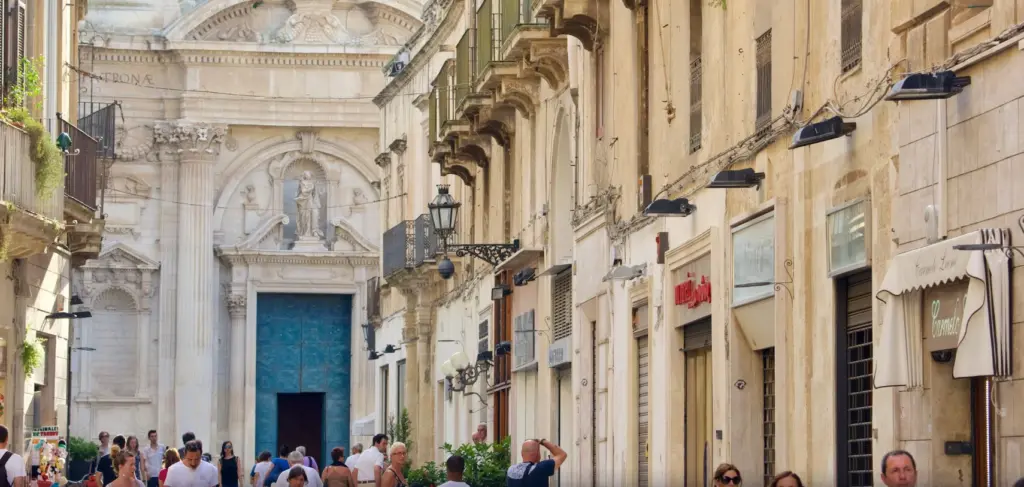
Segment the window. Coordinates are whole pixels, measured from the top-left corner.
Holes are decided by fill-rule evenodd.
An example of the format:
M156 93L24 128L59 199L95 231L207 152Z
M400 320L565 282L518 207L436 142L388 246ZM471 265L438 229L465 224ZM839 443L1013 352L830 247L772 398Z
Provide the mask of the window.
M764 485L770 485L776 473L775 442L775 348L769 348L762 351L762 405L763 427L763 453Z
M841 72L846 73L860 65L862 53L862 24L863 0L841 0Z
M397 363L397 386L396 419L405 408L404 388L406 380L406 364L405 360L402 360Z
M647 2L638 3L635 14L636 18L636 29L638 57L638 70L637 111L638 132L637 145L638 149L637 166L638 177L649 174L649 103L650 99L649 92L650 69L649 38L649 7Z
M756 39L756 113L755 130L760 133L765 132L770 128L771 117L772 71L771 57L772 33L770 29Z
M26 56L26 41L27 3L23 0L12 0L2 16L2 35L0 35L0 52L2 52L3 63L6 73L2 78L3 94L6 97L8 91L12 85L16 84L19 78L25 74L20 71L20 60Z
M853 487L872 486L874 477L872 461L872 378L873 366L872 343L871 274L869 270L840 280L837 287L837 323L839 327L837 335L837 479L836 484Z
M535 311L531 310L516 317L514 325L515 339L513 349L515 356L515 368L519 368L534 363L536 359L535 346Z
M381 387L382 401L381 399L382 408L381 421L386 424L387 418L390 413L389 402L390 397L389 396L390 387L389 376L389 365L385 365L381 367Z
M509 418L512 363L509 354L494 358L494 385L490 390L494 412L494 441L498 441L510 435ZM511 309L511 294L495 302L494 313L494 325L493 335L495 344L512 340L512 332L510 324L512 320ZM512 287L512 273L508 271L503 271L496 280L496 284L505 284Z
M572 273L567 269L554 277L552 288L552 322L553 340L557 340L571 336L572 332Z
M703 73L702 66L702 6L703 0L690 0L690 109L689 154L699 151L702 147L702 77Z
M483 320L478 326L478 353L486 352L486 351L490 350L489 335L489 320Z
M595 55L595 88L596 137L599 139L603 138L605 125L605 72L604 51L603 47L598 46Z

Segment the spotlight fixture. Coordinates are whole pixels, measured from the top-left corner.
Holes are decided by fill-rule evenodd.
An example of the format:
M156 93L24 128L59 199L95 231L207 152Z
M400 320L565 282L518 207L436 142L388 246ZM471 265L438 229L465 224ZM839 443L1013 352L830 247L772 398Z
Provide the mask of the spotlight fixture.
M73 351L80 351L87 352L96 351L96 349L92 347L74 347L70 349Z
M52 313L46 316L45 319L77 319L92 318L92 315L90 311L79 311L77 312L60 312Z
M76 295L72 295L70 299L70 305L75 306L84 304L84 303L77 293Z
M492 288L491 293L491 299L494 301L498 301L504 298L504 297L512 294L511 288L504 284L500 284Z
M894 84L885 99L889 101L918 100L947 99L962 92L965 87L971 84L971 77L956 77L952 70L933 73L913 73Z
M765 173L757 172L754 169L748 168L747 169L731 170L721 171L714 176L707 187L721 189L746 188L760 188L761 183L765 178Z
M380 358L384 355L376 351L372 350L369 353L368 359L372 361Z
M396 352L397 350L395 346L393 345L387 345L383 351L384 354L391 354Z
M613 268L606 274L602 280L602 282L623 280L631 280L643 276L646 269L646 264L640 264L642 265L624 266L620 265Z
M696 206L690 203L687 198L679 198L674 200L664 199L659 199L652 202L642 213L646 216L668 216L683 217L690 216L696 210Z
M837 116L825 121L807 125L796 132L792 139L792 143L789 148L791 150L797 148L811 145L835 139L851 134L856 128L856 123L843 121L842 117Z

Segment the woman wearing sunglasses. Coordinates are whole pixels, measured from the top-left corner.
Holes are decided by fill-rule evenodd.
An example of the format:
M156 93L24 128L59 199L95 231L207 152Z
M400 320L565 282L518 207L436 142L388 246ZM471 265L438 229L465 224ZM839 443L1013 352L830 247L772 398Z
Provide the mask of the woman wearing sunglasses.
M742 482L740 471L732 464L723 463L718 466L714 474L714 487L725 487L740 486Z

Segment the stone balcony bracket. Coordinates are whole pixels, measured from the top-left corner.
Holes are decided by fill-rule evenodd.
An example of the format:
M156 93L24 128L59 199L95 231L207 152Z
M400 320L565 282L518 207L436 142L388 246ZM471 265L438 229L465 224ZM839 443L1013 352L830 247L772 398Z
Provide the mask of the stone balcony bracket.
M535 18L546 18L551 19L554 15L556 11L560 10L562 4L562 0L534 0L531 7L532 13Z
M506 149L511 147L514 132L516 112L516 108L509 104L492 104L478 113L474 125L474 129L476 133L492 137L499 145Z
M468 164L472 164L484 169L489 165L491 158L491 140L488 135L478 134L466 134L458 137L455 144L455 159L467 161Z
M552 38L564 34L577 38L586 50L593 51L602 32L607 32L607 0L562 0L560 7L548 13ZM602 16L597 13L602 9L606 14ZM604 19L599 23L598 18ZM632 0L624 0L625 3Z
M559 92L568 84L568 46L564 39L554 38L547 38L532 41L528 50L520 61L520 69L519 78L526 78L534 74L538 75L546 81L553 91Z
M458 177L466 185L472 187L474 184L474 176L470 166L470 162L457 157L453 155L446 155L439 161L441 176L452 175Z
M428 155L433 163L443 163L444 159L452 154L451 142L446 140L442 141L436 141L429 146L428 151Z
M397 138L390 143L389 147L390 151L396 154L401 155L406 151L407 147L407 137L404 133L401 138Z
M440 128L438 136L440 141L456 141L460 136L469 135L472 129L469 119L465 118L460 118L447 121Z
M374 161L379 167L383 168L388 166L391 162L391 153L388 151L379 153L375 158Z
M536 107L540 104L539 78L506 78L502 80L495 96L495 100L500 103L511 105L525 118L530 118L534 115Z
M471 120L477 116L479 112L488 108L493 104L493 93L490 91L485 91L481 92L476 92L468 94L465 99L456 109L455 115L457 118Z
M52 245L66 229L63 222L47 219L33 213L25 211L13 205L0 204L0 249L2 253L0 259L5 260L27 257L45 252L48 246Z
M528 53L533 42L540 40L550 40L550 28L545 24L528 24L517 26L505 41L503 45L501 54L504 61L515 62L521 59Z
M85 223L72 222L67 224L67 236L68 246L72 256L73 264L78 265L84 264L87 260L97 258L101 250L103 239L103 233L105 226L105 221L102 219L98 219Z

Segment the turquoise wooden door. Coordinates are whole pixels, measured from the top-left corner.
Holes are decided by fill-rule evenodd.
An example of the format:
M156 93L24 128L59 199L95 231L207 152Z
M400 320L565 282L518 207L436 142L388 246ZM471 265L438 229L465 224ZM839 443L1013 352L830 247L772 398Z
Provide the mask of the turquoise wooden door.
M326 458L317 458L319 465L329 465L329 451L336 446L345 446L347 452L350 430L350 383L352 295L278 294L261 294L257 298L256 394L256 452L267 450L276 458L278 451L278 394L324 393L323 429L320 450ZM293 414L289 410L282 414Z

